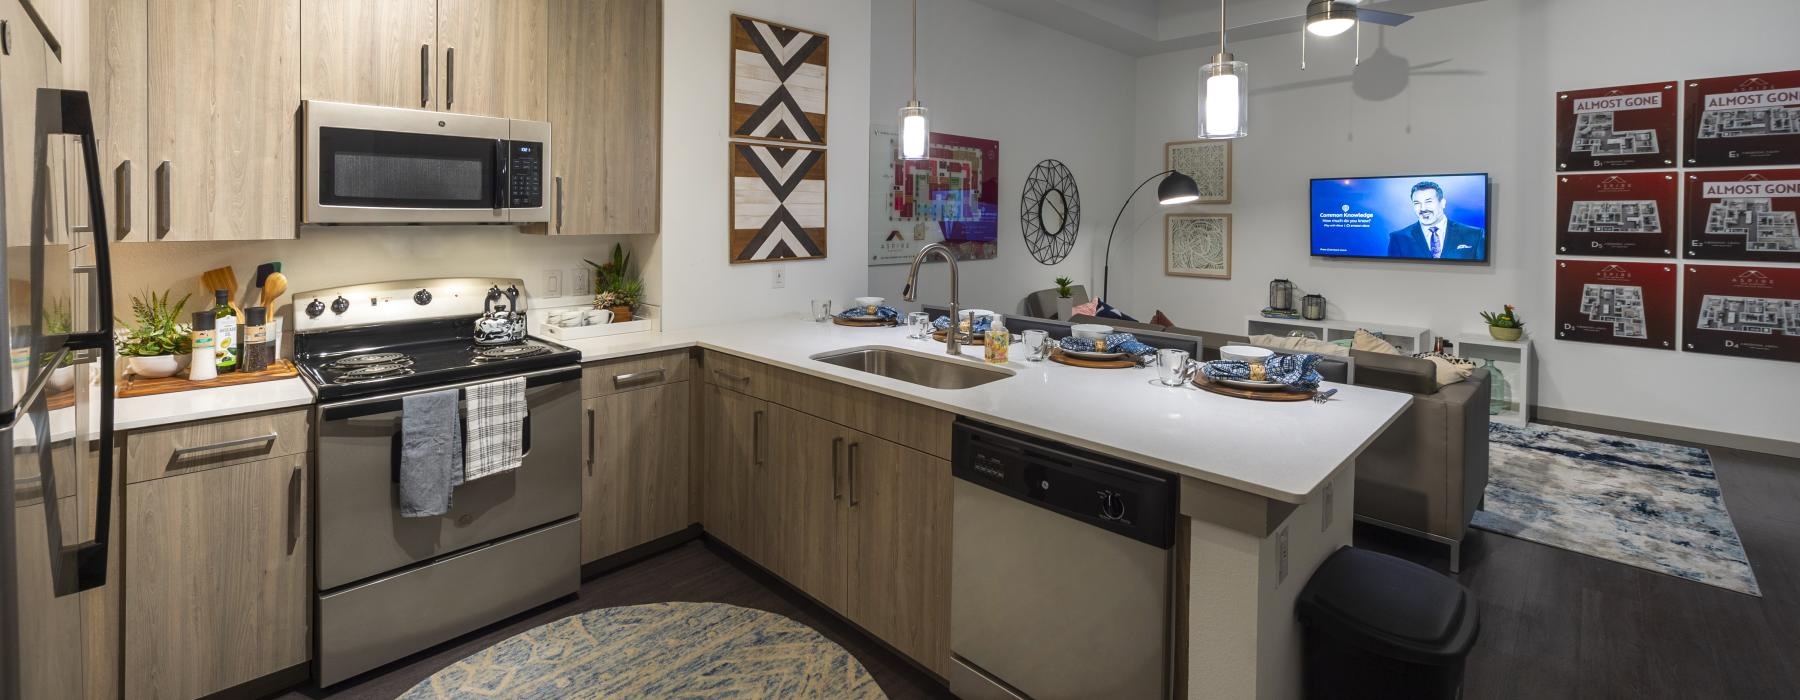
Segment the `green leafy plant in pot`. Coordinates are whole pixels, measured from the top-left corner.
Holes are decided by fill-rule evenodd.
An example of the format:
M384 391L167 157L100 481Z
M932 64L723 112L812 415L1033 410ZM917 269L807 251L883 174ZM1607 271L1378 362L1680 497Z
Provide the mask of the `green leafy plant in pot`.
M1057 314L1056 318L1066 321L1072 316L1073 308L1073 279L1066 276L1059 276L1054 279L1058 296L1057 303Z
M1505 341L1518 341L1522 336L1525 323L1516 312L1511 304L1503 306L1503 311L1498 313L1487 311L1480 312L1480 315L1489 326L1490 335L1495 339Z
M142 296L134 296L131 304L135 323L116 343L119 354L128 359L130 372L141 377L151 378L171 376L186 368L191 358L191 330L188 324L181 322L182 313L191 295L186 295L171 305L168 291L158 294L148 291ZM119 319L120 326L130 325Z
M642 280L631 273L631 254L623 248L622 244L615 244L609 261L603 264L588 260L584 261L594 269L594 307L607 309L613 312L613 322L624 322L633 320L636 307L643 302L644 288Z

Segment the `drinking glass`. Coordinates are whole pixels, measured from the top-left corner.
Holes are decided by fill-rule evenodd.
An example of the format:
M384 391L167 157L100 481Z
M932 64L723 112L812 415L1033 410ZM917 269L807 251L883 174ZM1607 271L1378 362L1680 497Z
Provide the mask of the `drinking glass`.
M910 312L907 316L907 325L910 331L908 337L911 339L922 339L926 338L929 332L930 322L930 315L924 312Z
M1044 360L1048 353L1049 345L1047 331L1034 329L1023 330L1023 343L1027 351L1027 361L1038 362Z
M833 302L829 299L815 299L811 301L812 316L815 322L823 323L830 320L832 313L832 308Z
M1165 386L1174 387L1182 385L1191 379L1194 370L1190 360L1190 355L1187 351L1179 349L1162 349L1157 352L1157 359L1158 381Z

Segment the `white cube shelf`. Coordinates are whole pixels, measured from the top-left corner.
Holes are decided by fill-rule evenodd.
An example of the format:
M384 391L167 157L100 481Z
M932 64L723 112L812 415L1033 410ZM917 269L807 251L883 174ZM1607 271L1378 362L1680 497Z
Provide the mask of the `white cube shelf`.
M1530 337L1515 341L1494 340L1490 335L1469 333L1455 336L1454 354L1473 361L1480 366L1499 370L1492 378L1493 394L1490 400L1490 420L1522 427L1529 423L1534 402L1533 396L1535 361Z
M1269 334L1286 337L1297 331L1306 332L1321 340L1332 341L1353 338L1356 330L1365 329L1378 334L1405 354L1412 354L1431 350L1433 336L1429 329L1406 326L1335 319L1316 321L1300 319L1269 318L1259 315L1247 316L1247 335Z

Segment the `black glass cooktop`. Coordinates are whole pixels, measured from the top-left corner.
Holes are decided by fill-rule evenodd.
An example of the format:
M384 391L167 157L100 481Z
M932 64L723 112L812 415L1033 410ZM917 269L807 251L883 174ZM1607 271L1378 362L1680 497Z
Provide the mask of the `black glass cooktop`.
M375 328L344 329L298 336L295 341L296 365L322 400L351 398L514 375L544 369L579 366L580 352L536 337L504 345L476 345L468 332L473 319L383 325Z

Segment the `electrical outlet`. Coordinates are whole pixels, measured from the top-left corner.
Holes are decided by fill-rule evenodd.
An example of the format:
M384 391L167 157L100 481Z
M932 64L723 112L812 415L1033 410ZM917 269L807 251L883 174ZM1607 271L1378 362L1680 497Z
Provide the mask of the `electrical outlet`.
M571 295L583 295L589 293L592 289L592 284L589 275L590 270L585 266L573 268L569 275L570 284L570 291Z
M544 272L545 278L545 284L544 295L551 298L563 296L562 279L562 270L551 269Z
M784 289L786 278L785 269L785 265L776 265L772 267L772 274L771 289Z

